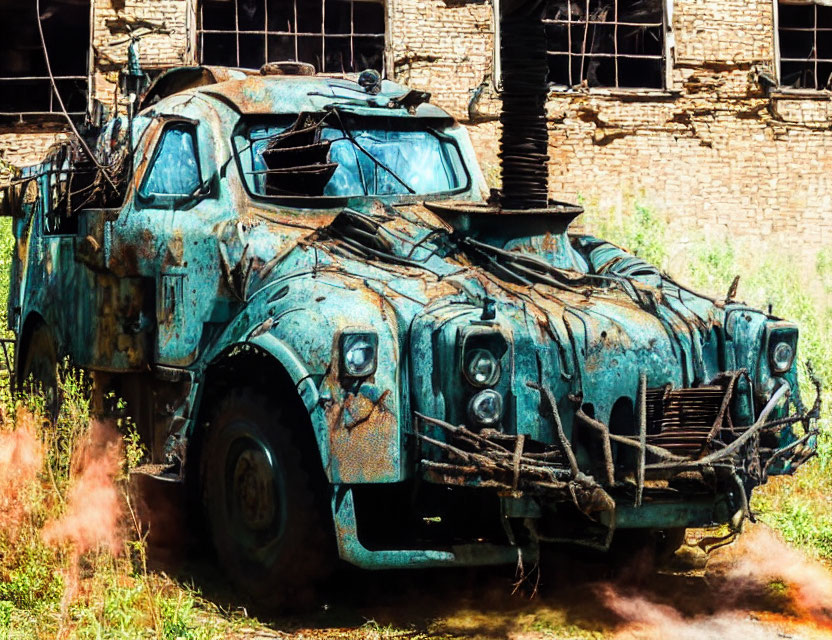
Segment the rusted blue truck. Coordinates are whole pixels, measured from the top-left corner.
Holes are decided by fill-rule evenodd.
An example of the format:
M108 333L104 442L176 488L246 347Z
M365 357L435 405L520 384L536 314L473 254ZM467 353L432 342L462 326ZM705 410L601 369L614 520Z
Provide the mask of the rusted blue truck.
M699 296L638 257L601 239L568 232L581 208L559 203L516 209L494 204L465 130L427 96L368 73L352 79L316 75L301 65L271 65L260 73L205 67L171 69L157 78L130 115L111 119L84 144L57 145L42 164L24 169L3 192L2 213L13 216L16 242L9 309L19 385L35 379L55 403L56 376L63 359L91 373L101 407L105 389L125 399L160 475L193 488L221 563L233 581L257 599L273 600L326 574L332 549L346 562L369 569L532 562L541 545L568 542L607 548L617 531L634 530L672 540L686 527L743 522L751 490L772 474L790 473L814 453L816 407L804 408L797 389L798 326L734 300Z

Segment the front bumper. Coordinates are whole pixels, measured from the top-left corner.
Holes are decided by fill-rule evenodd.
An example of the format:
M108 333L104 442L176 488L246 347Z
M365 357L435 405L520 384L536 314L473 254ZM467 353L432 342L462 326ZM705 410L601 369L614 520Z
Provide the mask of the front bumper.
M366 547L359 537L353 488L343 485L334 491L332 501L332 510L338 548L340 558L360 568L374 570L405 568L432 568L454 566L484 566L516 563L521 567L525 561L533 565L538 559L538 548L537 544L523 545L501 545L489 543L475 543L455 545L439 549L411 548L372 550Z
M738 379L747 374L741 371L725 374L707 390L722 390L712 423L682 422L660 433L648 434L648 392L644 377L640 384L634 437L612 433L608 426L576 409L575 424L597 443L596 450L603 459L594 461L591 469L579 466L572 439L565 434L554 397L545 387L533 385L542 395L556 425L556 444L544 444L520 435L511 435L492 430L475 431L417 414L417 435L421 445L423 478L430 482L454 486L480 487L496 491L506 499L528 498L541 508L541 514L571 504L588 522L607 530L600 545L608 544L615 529L633 528L660 529L732 524L737 528L748 515L751 489L764 483L770 474L791 473L814 455L821 394L820 383L813 378L818 395L811 410L770 420L776 408L791 392L786 382L774 392L752 426L734 427L729 410ZM672 401L695 400L695 390L680 390ZM574 542L583 542L580 527L571 533ZM792 425L803 424L802 436L795 436ZM538 533L540 541L565 537ZM613 457L613 449L627 450L629 455Z
M671 433L647 435L646 381L642 380L639 393L638 436L612 434L608 426L576 410L576 422L598 441L602 459L595 461L594 470L580 468L571 440L563 429L554 398L544 387L537 387L553 415L557 444L545 444L525 437L492 430L475 431L416 413L415 421L420 461L420 480L451 490L484 491L499 497L501 526L505 529L507 543L467 541L449 546L425 544L367 548L360 537L354 489L346 484L334 488L332 510L340 558L365 569L379 569L510 564L534 564L540 544L567 542L607 550L617 529L668 529L730 524L736 531L749 514L749 491L765 481L770 472L791 473L813 455L817 431L815 424L820 410L820 384L814 407L808 412L768 420L778 403L790 392L786 384L774 393L754 424L746 428L732 427L728 411L720 410L713 425L696 429L678 424ZM718 407L727 407L741 371L723 380L724 395ZM625 457L633 463L628 469L613 458L614 446L637 454ZM803 436L795 438L790 426L803 423Z

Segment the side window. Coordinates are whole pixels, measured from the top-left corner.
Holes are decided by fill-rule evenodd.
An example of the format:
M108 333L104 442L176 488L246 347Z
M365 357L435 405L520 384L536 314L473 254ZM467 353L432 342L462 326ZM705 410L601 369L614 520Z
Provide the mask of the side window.
M197 149L195 126L188 123L176 123L165 130L154 154L151 165L140 191L141 195L148 198L169 196L184 197L193 195L201 188L202 180Z

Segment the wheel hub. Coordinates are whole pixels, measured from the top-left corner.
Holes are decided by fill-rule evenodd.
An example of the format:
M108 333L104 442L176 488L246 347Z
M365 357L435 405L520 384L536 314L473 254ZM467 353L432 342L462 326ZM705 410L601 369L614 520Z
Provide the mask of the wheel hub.
M240 516L245 526L251 530L258 531L266 529L274 520L276 512L275 497L272 466L268 457L262 449L246 449L238 457L233 474L233 494L238 506Z

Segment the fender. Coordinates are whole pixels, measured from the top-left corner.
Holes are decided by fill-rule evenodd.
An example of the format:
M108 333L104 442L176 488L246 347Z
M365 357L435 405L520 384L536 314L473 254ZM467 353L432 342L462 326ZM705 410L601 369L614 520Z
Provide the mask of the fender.
M263 350L273 357L284 369L290 377L309 415L326 474L330 482L334 482L330 461L329 440L329 427L325 413L319 401L320 396L311 374L306 365L294 350L269 332L249 339L247 343Z
M282 365L294 383L309 414L328 479L334 484L367 484L398 482L404 479L402 459L402 426L399 419L396 397L372 381L365 381L353 389L342 389L335 373L331 372L316 387L316 378L294 349L269 332L249 339L247 343L265 351Z

